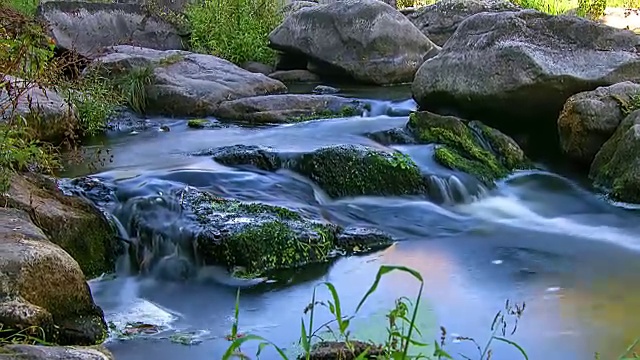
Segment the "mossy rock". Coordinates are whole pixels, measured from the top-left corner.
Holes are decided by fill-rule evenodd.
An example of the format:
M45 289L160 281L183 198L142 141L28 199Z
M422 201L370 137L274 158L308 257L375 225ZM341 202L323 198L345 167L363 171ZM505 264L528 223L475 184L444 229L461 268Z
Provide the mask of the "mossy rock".
M223 165L231 166L244 165L250 165L262 170L273 171L280 169L283 163L279 154L269 148L251 145L233 145L210 149L194 153L191 155L202 156L211 156L217 162Z
M428 144L432 143L439 144L434 153L435 161L448 168L461 171L473 176L486 185L493 186L494 182L506 176L513 170L530 167L530 163L516 142L501 132L476 121L468 122L452 116L443 116L424 111L412 113L406 127L408 132L412 134L418 143Z
M28 329L35 326L44 332L44 341L65 345L92 345L101 343L106 339L107 329L102 310L94 303L90 289L77 262L59 246L50 242L42 231L35 225L25 211L8 208L0 208L0 274L0 324L4 324L3 330L14 330ZM32 335L42 339L42 333L35 331Z
M362 101L330 95L286 94L273 95L249 97L230 101L223 102L216 111L215 116L221 119L236 120L256 124L293 123L312 120L360 116L365 110L370 109L370 105Z
M589 177L593 180L596 185L607 189L612 199L632 203L640 203L640 110L635 110L623 120L614 134L602 147L596 156L591 166Z
M181 217L185 228L191 229L188 247L195 250L196 256L203 265L221 265L234 272L236 276L251 278L261 276L277 270L289 269L308 264L326 262L335 256L341 254L365 253L383 248L392 244L392 239L388 235L371 229L353 230L352 228L344 229L339 226L306 218L297 212L286 208L262 203L248 202L222 198L190 187L176 192L175 197L180 199ZM144 214L140 214L132 221L139 236L137 253L149 251L153 246L153 236L164 236L163 229L154 228L154 219L145 219ZM154 213L153 206L164 206L159 202L147 199L146 204L133 205Z
M308 177L315 182L330 196L335 198L342 197L366 195L385 196L418 195L426 193L426 184L419 168L408 156L399 152L384 151L361 145L338 145L321 148L313 152L301 156L293 162L291 168L295 171Z
M91 278L114 271L116 258L122 249L120 244L116 238L116 230L109 222L103 213L91 203L78 196L66 196L58 188L55 180L37 175L17 175L12 178L11 187L8 193L3 197L9 207L20 209L29 213L37 226L41 228L52 242L60 246L76 260L87 278Z

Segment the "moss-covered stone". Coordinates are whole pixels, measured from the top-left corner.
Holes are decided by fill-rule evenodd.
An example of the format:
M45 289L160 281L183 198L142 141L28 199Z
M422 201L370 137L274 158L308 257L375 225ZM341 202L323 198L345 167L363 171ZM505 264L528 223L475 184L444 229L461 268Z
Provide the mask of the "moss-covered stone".
M589 175L596 185L606 188L610 191L610 196L616 200L633 203L640 203L640 110L635 110L623 120L614 134L602 147L592 163Z
M116 236L115 228L109 223L103 213L92 204L77 196L66 196L58 189L54 180L34 175L17 175L13 177L11 187L4 199L9 206L23 210L30 214L33 220L47 235L52 242L60 246L77 261L85 275L90 278L113 271L116 259L121 248Z
M77 262L60 247L50 242L42 231L35 226L25 211L14 209L0 208L0 275L0 323L17 330L38 326L44 331L46 341L63 345L90 345L102 343L108 333L102 310L94 303L89 287ZM43 334L32 334L41 337Z
M184 226L192 230L191 249L195 249L197 258L205 265L221 265L233 271L235 275L250 278L267 274L275 270L288 269L311 263L325 262L339 253L350 254L372 251L391 245L392 239L385 233L347 230L335 225L310 219L291 209L262 203L248 202L222 198L191 188L187 188L177 193L184 214L181 218L187 222ZM163 229L152 228L156 222L148 221L142 216L133 221L141 238L137 246L153 246L146 238L163 234ZM162 206L155 202L146 206ZM138 252L152 249L137 249Z
M223 102L217 110L215 115L222 119L235 120L257 124L292 123L318 119L325 119L343 117L351 117L361 115L366 109L367 104L359 100L352 99L329 95L289 94L262 96L244 98L236 100Z
M367 195L392 196L424 194L426 187L422 174L416 164L406 155L399 152L389 152L359 145L339 145L322 148L315 151L301 156L293 162L292 169L308 177L318 184L330 197L339 197Z
M282 162L279 155L271 149L263 147L250 145L231 145L198 152L193 154L197 156L210 156L218 163L229 166L246 165L251 165L263 170L270 171L274 171L282 167Z
M187 122L187 126L191 128L200 129L207 127L209 125L209 121L205 119L192 119Z
M434 157L437 162L446 167L468 173L487 185L492 185L495 181L508 175L512 170L528 167L528 161L519 146L510 138L504 134L479 122L475 121L468 123L461 119L451 116L443 116L424 111L411 113L406 129L413 135L417 142L426 144L431 143L442 144L434 151Z

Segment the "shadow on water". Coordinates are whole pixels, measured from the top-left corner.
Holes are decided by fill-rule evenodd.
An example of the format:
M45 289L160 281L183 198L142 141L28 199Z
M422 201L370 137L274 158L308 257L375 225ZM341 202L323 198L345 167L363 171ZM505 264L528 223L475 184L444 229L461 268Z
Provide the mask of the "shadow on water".
M122 237L132 241L131 224L142 220L167 236L147 238L151 251L134 261L139 266L129 267L130 261L120 261L117 277L92 280L90 288L108 318L118 329L135 320L161 326L159 334L124 340L112 339L107 345L119 359L219 359L229 343L225 338L231 327L236 288L242 288L240 331L260 334L293 351L299 334L300 317L316 283L329 280L336 285L346 311L353 311L381 264L407 265L420 271L426 280L425 301L418 321L427 341L439 338L439 324L448 328L450 352L474 355L472 345L454 342L455 335L472 336L483 342L488 334L491 321L506 299L527 302L527 310L514 339L526 348L531 359L591 359L596 350L606 359L615 356L640 333L640 318L632 315L640 305L640 288L633 286L640 271L640 224L637 213L614 206L576 182L547 171L518 172L492 189L482 188L470 178L441 167L432 161L432 145L401 145L389 147L410 155L429 179L434 192L427 197L378 197L330 198L311 181L288 171L267 172L248 167L225 167L208 158L185 155L212 147L238 144L268 146L282 152L302 152L333 144L360 144L385 148L363 134L405 126L408 112L416 107L412 101L377 101L368 116L316 121L257 129L235 126L204 130L187 129L185 120L173 121L170 132L144 131L135 135L114 133L108 141L115 159L94 175L112 190L97 187L84 195L103 205L122 223ZM374 226L385 230L399 241L392 247L373 254L335 259L331 262L275 273L258 281L233 278L225 269L199 265L188 236L190 228L174 194L188 186L226 198L263 202L286 207L310 217L344 226ZM398 296L413 296L419 287L414 280L399 273L384 279L381 286L354 323L354 332L361 337L379 339L385 314ZM518 359L511 348L498 346L492 358L498 360ZM145 276L136 274L145 258L157 264ZM88 174L86 167L70 168L67 177ZM199 346L177 345L176 337L193 339ZM319 323L330 317L320 314ZM266 353L264 359L272 359L274 354ZM182 261L159 261L168 258Z

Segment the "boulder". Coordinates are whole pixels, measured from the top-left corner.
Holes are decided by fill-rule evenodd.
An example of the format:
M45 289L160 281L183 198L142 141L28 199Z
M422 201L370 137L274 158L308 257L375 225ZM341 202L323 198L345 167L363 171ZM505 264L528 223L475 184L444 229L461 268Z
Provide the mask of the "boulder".
M5 360L114 360L113 355L105 348L100 346L88 347L76 347L41 346L29 345L7 345L0 349L0 359Z
M233 271L234 275L249 278L258 277L280 269L288 269L307 264L327 262L333 257L341 253L351 254L364 253L387 247L393 242L390 236L374 231L356 231L349 229L341 236L345 229L335 225L311 219L287 208L256 202L246 202L218 197L191 187L177 190L162 201L157 196L132 198L127 200L120 212L122 221L137 237L132 240L133 256L141 270L152 270L163 266L172 261L176 263L191 263L196 260L203 265L221 265ZM163 250L157 245L163 238L175 242L171 247L164 243L171 252L155 257L148 256ZM171 223L158 223L157 216L170 210L177 219ZM187 258L195 252L193 260ZM173 232L179 228L179 233Z
M326 95L331 94L335 94L340 92L340 89L338 88L333 87L324 85L316 85L318 86L314 87L313 92L315 94Z
M289 123L324 118L347 117L360 115L364 112L366 105L361 101L329 95L317 95L286 94L282 95L274 95L251 97L221 103L214 115L222 119L246 121L252 123Z
M55 40L57 46L68 50L72 50L88 58L96 58L105 47L120 45L133 45L161 50L184 49L184 43L177 29L142 5L131 2L96 2L74 1L46 1L39 6L39 16L46 20L50 26L52 36Z
M287 4L282 8L282 12L285 18L286 17L290 15L290 14L302 9L309 7L317 6L318 4L317 2L309 1L291 1L291 2Z
M299 82L297 83L319 82L321 78L316 74L315 74L310 71L306 70L299 69L297 70L280 70L269 74L269 77L281 81L285 83L292 83Z
M230 62L214 56L174 50L162 51L124 45L109 48L106 55L96 60L95 66L114 74L125 74L133 69L152 68L150 84L146 86L147 112L178 116L206 116L214 114L220 102L261 95L284 93L288 90L285 85L260 73L252 73L235 65Z
M16 175L12 178L10 190L4 195L0 196L0 201L10 207L22 210L30 214L38 227L43 230L50 240L61 247L75 259L86 276L91 278L113 271L117 257L121 249L120 244L116 238L116 231L107 220L104 214L90 202L78 196L66 196L58 188L55 180L35 175Z
M410 82L418 68L424 60L435 55L440 50L403 15L391 6L376 0L345 0L317 6L307 7L290 14L269 36L270 46L279 51L306 56L314 64L308 68L321 75L336 76L347 75L361 82L381 85L388 84Z
M241 66L242 68L253 73L260 73L264 75L268 75L272 73L274 68L272 66L257 62L249 61L244 63Z
M640 37L629 31L616 29L582 18L567 16L552 16L533 10L524 10L517 12L479 13L464 20L437 56L426 61L419 69L412 85L413 96L422 110L438 112L456 112L459 116L481 120L491 126L499 125L502 129L510 132L523 129L545 131L547 143L550 139L549 133L555 134L558 115L568 97L576 93L627 80L640 80Z
M635 110L622 121L613 135L602 147L597 154L591 166L589 176L594 182L596 186L605 187L612 199L632 203L640 203L640 110Z
M493 186L493 182L506 176L512 171L529 167L529 162L521 149L514 140L497 130L489 127L477 121L470 122L451 116L443 116L428 112L415 112L410 115L410 119L406 126L406 131L413 135L417 143L427 144L432 143L439 144L434 153L434 159L442 165L453 170L458 170L473 176L486 185Z
M523 9L507 0L442 0L432 4L421 8L407 16L410 21L419 29L432 41L439 46L443 46L456 30L460 23L472 15L483 12L517 11Z
M77 262L60 247L50 242L42 231L32 223L27 213L18 209L0 208L0 323L4 325L3 330L26 330L30 335L42 338L46 341L66 345L91 345L101 343L106 337L107 329L102 310L94 303L89 287Z
M640 96L640 85L630 82L623 82L607 87L600 87L592 91L579 93L570 97L565 104L558 120L558 132L562 151L573 160L585 165L590 165L599 150L615 131L620 123L628 113L624 110L633 102L638 100L634 97Z
M211 156L218 162L227 166L241 166L250 165L262 170L273 171L283 168L291 170L305 176L315 182L330 196L335 198L342 197L369 195L380 196L422 195L426 193L426 186L420 170L410 157L397 151L387 151L361 145L336 145L324 147L305 153L283 153L271 148L256 146L235 145L202 151L193 155Z
M311 353L309 359L312 360L355 360L360 358L359 355L365 352L369 355L365 358L376 358L385 356L385 351L383 346L371 343L368 343L356 340L350 340L349 344L344 342L332 341L322 341L317 343L312 346Z
M32 129L36 130L36 135L39 140L55 142L62 141L68 136L68 132L79 127L76 109L63 98L60 94L53 90L12 76L4 75L1 82L7 82L13 90L19 93L15 106L9 105L14 99L10 99L5 86L0 87L0 104L4 104L0 109L0 122L7 121L15 121L17 116L23 117Z

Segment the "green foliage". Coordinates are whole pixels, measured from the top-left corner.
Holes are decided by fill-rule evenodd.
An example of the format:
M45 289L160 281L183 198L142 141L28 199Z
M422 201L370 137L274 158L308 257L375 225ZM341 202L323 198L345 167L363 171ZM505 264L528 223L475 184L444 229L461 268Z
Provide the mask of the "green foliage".
M116 89L115 85L112 81L102 76L96 71L92 71L79 79L66 85L67 99L76 107L81 133L80 135L87 136L97 135L105 130L109 119L116 111L116 107L125 101Z
M52 345L45 341L45 331L40 327L36 326L32 326L19 330L6 327L4 324L0 323L0 346L5 345L15 344L38 345Z
M268 34L283 20L279 8L279 0L204 0L191 5L185 10L191 25L191 47L198 52L209 53L223 58L237 64L249 61L256 61L264 63L273 63L276 53L268 47Z
M578 0L578 4L577 13L578 16L586 17L592 19L598 19L604 15L604 11L607 5L607 0Z
M132 69L127 73L115 81L119 91L122 95L126 103L131 109L140 114L145 114L148 104L147 87L153 84L154 78L154 67L150 65L143 67L137 67Z
M21 13L28 16L35 16L38 4L39 4L39 0L8 0L8 6Z
M343 344L342 354L348 354L348 359L361 359L374 358L382 360L435 359L454 359L445 349L446 331L443 327L441 341L434 341L433 346L419 341L415 335L422 336L416 325L421 298L424 288L424 281L420 273L407 267L383 265L379 269L374 281L368 290L358 303L353 315L346 315L341 305L341 300L334 285L328 282L321 283L314 288L310 304L303 310L308 316L308 323L303 316L301 320L299 342L302 352L298 359L310 360L317 345L323 344L326 340L319 335L322 330L329 329L335 340ZM384 344L365 343L352 340L350 336L350 324L370 296L376 292L382 278L391 272L402 272L410 275L421 284L414 302L403 296L395 301L395 306L388 313L387 339ZM472 338L456 337L461 341L470 341L477 345L479 360L489 360L492 354L491 346L494 341L504 342L518 350L524 359L529 360L526 352L516 343L506 338L508 325L507 317L513 317L517 320L510 333L512 335L517 328L517 322L524 310L524 304L512 306L507 302L504 310L497 313L492 324L490 337L484 347L480 347ZM228 337L231 343L221 360L227 360L235 357L249 359L241 350L241 346L251 340L259 343L256 358L268 346L272 346L283 360L291 359L284 350L265 338L251 334L238 335L238 321L239 297L236 297L235 320L232 326L232 336ZM314 328L316 307L322 307L328 310L334 318L328 322ZM330 299L325 301L317 300L317 287L324 287L329 291ZM460 355L466 359L470 357Z

